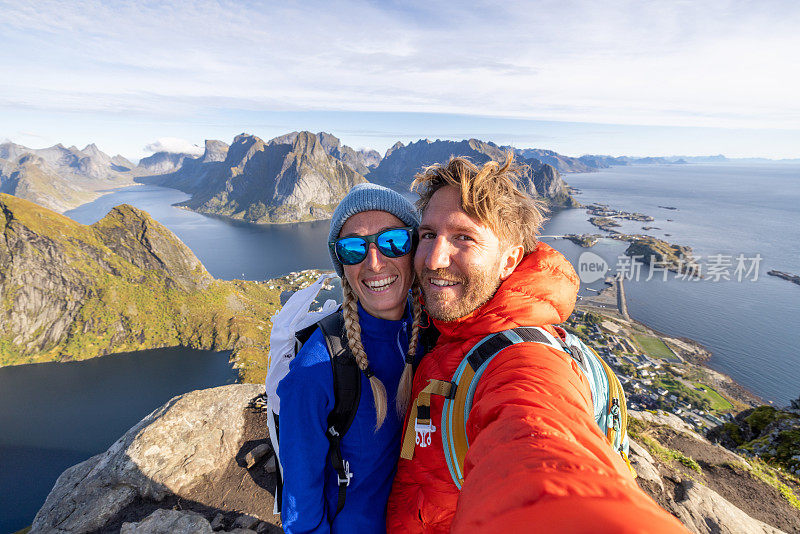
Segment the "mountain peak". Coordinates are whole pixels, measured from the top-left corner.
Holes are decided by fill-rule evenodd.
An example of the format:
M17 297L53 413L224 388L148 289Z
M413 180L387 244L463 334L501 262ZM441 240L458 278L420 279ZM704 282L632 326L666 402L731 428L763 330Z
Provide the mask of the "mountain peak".
M205 140L205 148L204 153L201 158L201 162L213 162L224 161L230 148L228 144L218 140Z
M186 245L181 242L174 234L144 211L127 204L122 204L111 209L108 214L99 221L91 225L102 237L104 244L117 254L139 268L147 270L164 270L171 281L184 290L190 290L206 284L211 281L211 277L202 264Z
M388 158L394 151L404 148L405 145L402 142L398 141L391 147L386 151L384 158Z
M320 142L326 149L329 152L335 148L338 148L341 144L341 140L332 134L325 132L318 132L317 136Z

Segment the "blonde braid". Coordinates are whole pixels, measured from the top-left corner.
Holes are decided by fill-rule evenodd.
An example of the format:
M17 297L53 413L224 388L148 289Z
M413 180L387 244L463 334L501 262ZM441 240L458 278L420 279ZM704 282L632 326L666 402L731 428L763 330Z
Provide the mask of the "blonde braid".
M349 348L356 360L358 366L368 378L373 395L377 417L375 431L379 429L385 420L387 408L387 396L385 388L381 381L374 375L369 367L368 359L361 340L361 329L358 317L357 299L352 289L347 282L346 277L342 277L343 303L343 315Z
M396 398L396 408L398 415L403 419L412 393L413 375L413 365L416 355L419 338L419 332L422 318L421 289L416 281L412 288L412 306L413 320L409 342L409 346L402 375L399 382Z

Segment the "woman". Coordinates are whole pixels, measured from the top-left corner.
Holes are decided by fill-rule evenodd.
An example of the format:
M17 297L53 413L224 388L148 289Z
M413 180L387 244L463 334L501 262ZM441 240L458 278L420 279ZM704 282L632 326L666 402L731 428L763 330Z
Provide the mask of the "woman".
M419 222L415 208L398 193L374 184L362 184L353 188L337 207L332 218L329 235L331 260L342 281L343 299L342 310L348 347L361 371L361 394L354 421L340 441L342 456L347 460L352 477L347 487L344 507L337 513L339 491L336 474L329 461L328 418L334 406L332 366L324 337L318 328L291 362L290 371L277 388L281 401L279 442L284 481L281 512L284 530L288 533L311 532L385 532L385 510L399 453L402 421L409 396L421 314L418 289L408 298L414 280L412 246Z

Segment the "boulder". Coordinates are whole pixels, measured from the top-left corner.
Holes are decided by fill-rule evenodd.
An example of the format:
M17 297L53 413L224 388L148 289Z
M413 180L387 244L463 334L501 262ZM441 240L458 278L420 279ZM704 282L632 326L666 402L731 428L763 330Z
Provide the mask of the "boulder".
M652 457L646 449L634 441L629 439L629 458L632 466L636 472L638 480L640 484L644 481L654 484L659 490L663 492L664 488L662 480L654 461Z
M194 391L175 398L146 417L118 440L106 451L66 470L59 478L34 520L31 532L66 533L84 533L102 528L136 500L155 503L171 498L196 503L200 509L213 509L212 517L227 504L239 507L239 511L269 519L262 510L271 509L272 497L265 488L266 484L254 484L246 469L237 465L236 459L247 438L256 437L266 440L266 428L255 428L264 435L245 435L248 402L263 391L263 385L235 384L204 390ZM228 496L230 479L237 480L239 489L260 507L258 511L244 509L248 502L234 501L235 496ZM220 496L214 494L217 489L226 491ZM261 427L260 423L249 426Z
M752 517L751 517L709 488L692 480L683 480L677 489L674 513L690 531L700 534L734 534L738 533L759 534L779 534L784 532Z
M123 523L119 534L212 534L213 531L208 521L201 515L195 512L159 509L142 521L137 523Z
M158 509L145 519L137 523L123 523L119 534L213 534L214 530L206 518L200 514L192 511ZM221 534L256 534L256 530L238 527L228 531L217 531Z
M629 408L628 413L629 417L655 424L667 426L677 431L689 434L699 439L703 439L700 435L695 432L690 425L674 414L666 412L660 410L656 413L645 411L630 410Z

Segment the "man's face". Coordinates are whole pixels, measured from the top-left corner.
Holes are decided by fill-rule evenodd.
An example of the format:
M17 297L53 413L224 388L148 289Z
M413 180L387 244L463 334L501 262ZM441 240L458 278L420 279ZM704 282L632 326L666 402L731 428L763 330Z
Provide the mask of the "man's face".
M467 315L484 304L493 296L503 279L511 274L521 258L521 247L503 247L499 238L492 230L469 217L461 208L459 190L453 186L446 186L437 191L432 197L423 214L419 234L420 238L414 261L414 266L421 285L429 315L435 319L447 322Z

